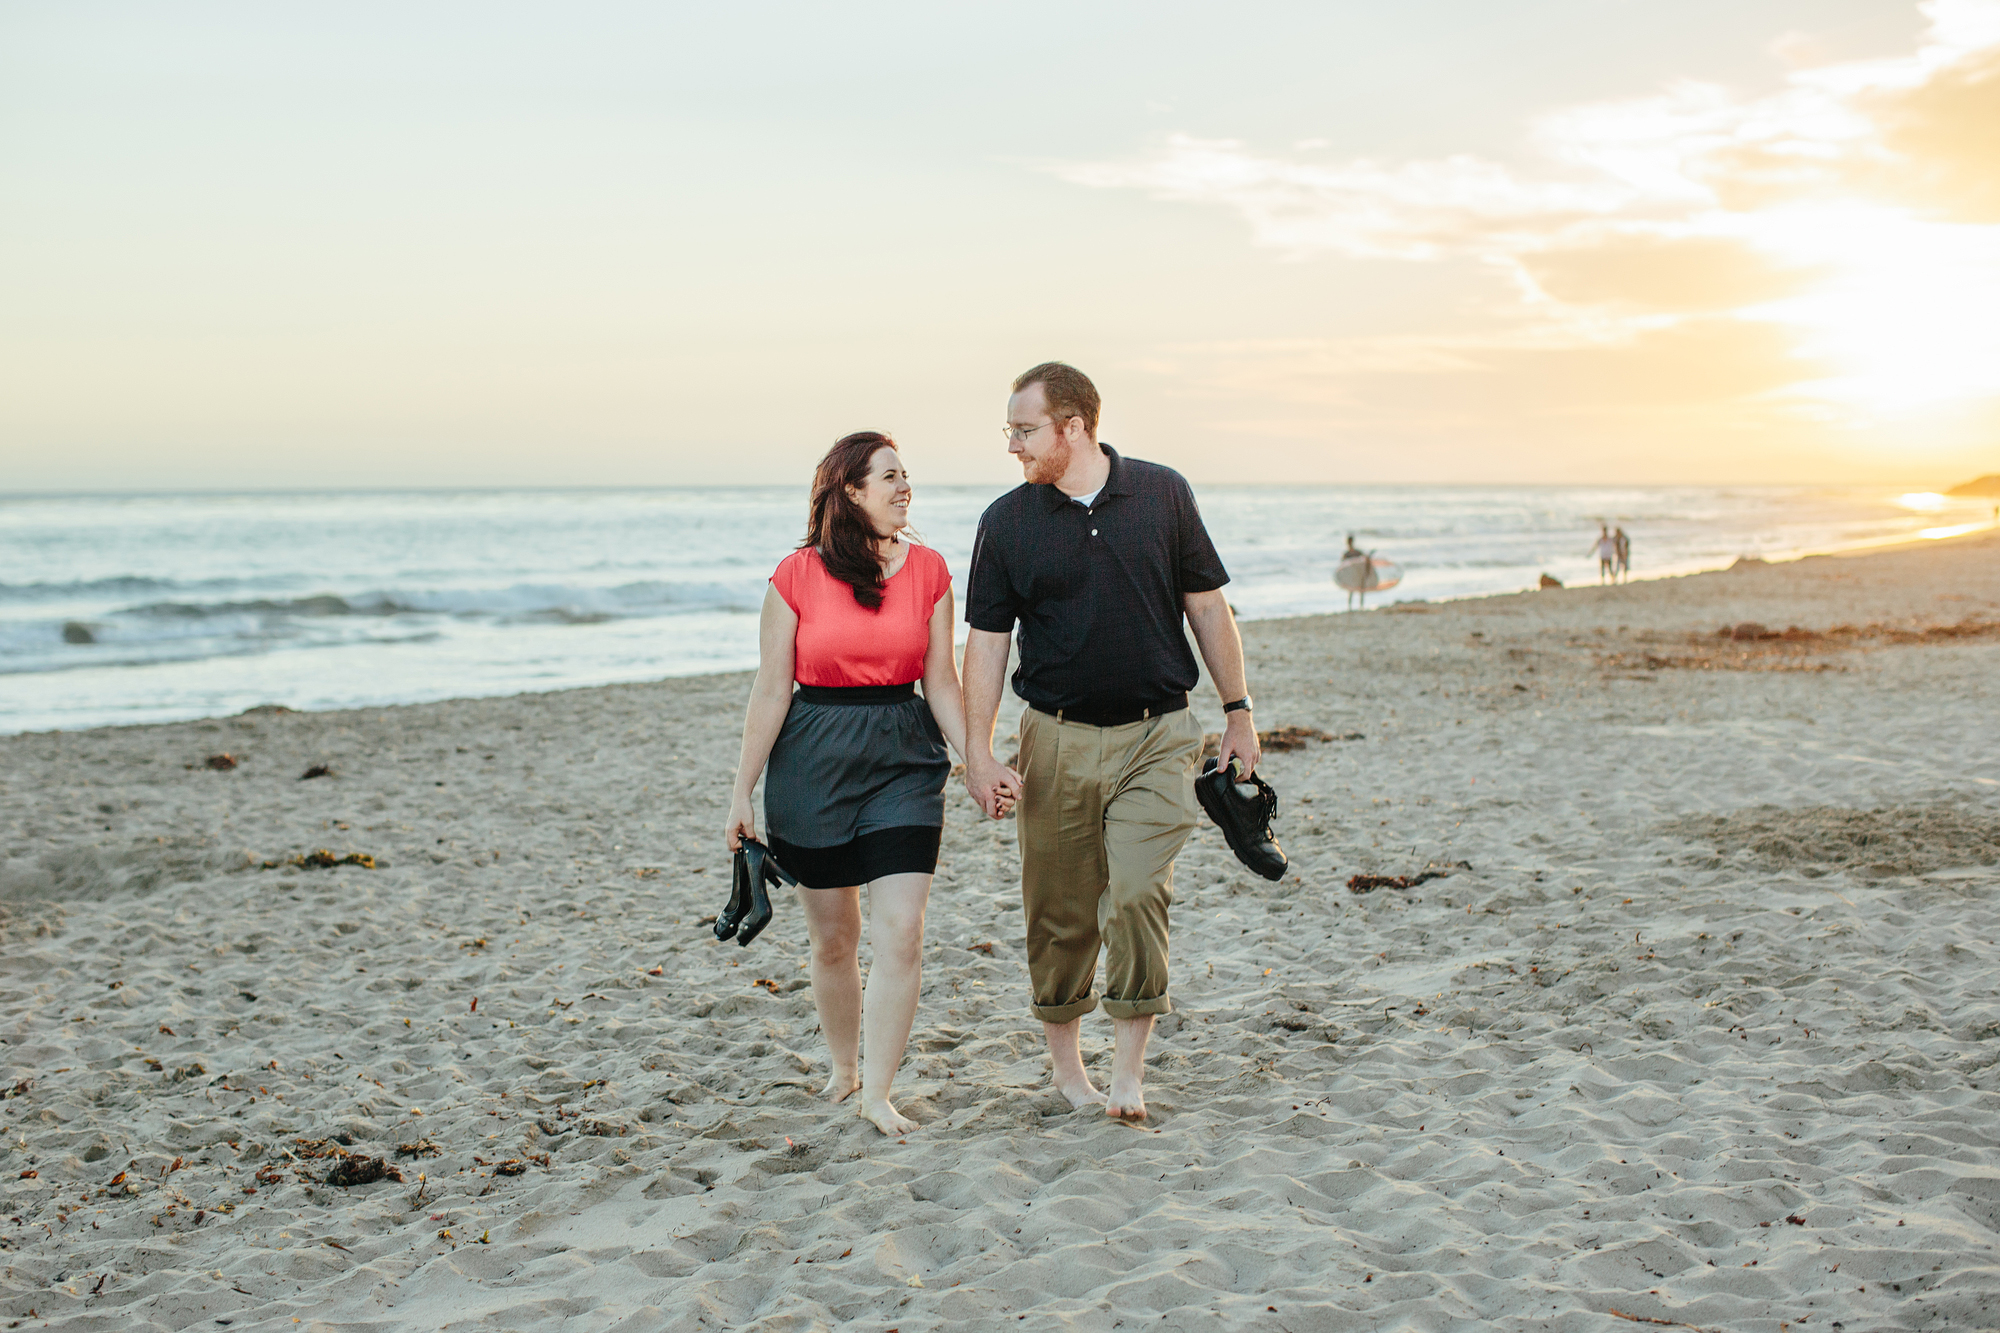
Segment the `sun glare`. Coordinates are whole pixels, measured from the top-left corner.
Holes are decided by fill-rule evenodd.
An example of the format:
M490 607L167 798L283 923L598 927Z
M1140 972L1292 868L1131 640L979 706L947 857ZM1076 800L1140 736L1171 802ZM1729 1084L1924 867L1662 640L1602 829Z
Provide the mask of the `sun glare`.
M1946 496L1933 492L1904 493L1898 499L1898 503L1906 509L1922 512L1936 511L1944 507L1947 502Z
M1893 415L2000 394L2000 229L1927 222L1900 210L1865 204L1818 204L1745 215L1741 221L1755 243L1790 264L1821 269L1825 274L1808 292L1745 312L1794 328L1801 353L1835 373L1801 388L1806 396L1866 411Z

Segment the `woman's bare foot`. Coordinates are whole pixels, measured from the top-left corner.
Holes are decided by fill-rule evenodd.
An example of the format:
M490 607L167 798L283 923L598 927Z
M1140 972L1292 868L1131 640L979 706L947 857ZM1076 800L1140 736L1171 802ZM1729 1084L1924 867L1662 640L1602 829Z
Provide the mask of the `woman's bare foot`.
M838 1103L846 1099L860 1088L861 1084L858 1072L851 1070L844 1071L837 1069L832 1073L822 1094L829 1102Z
M1087 1075L1080 1075L1075 1079L1068 1082L1056 1081L1054 1086L1069 1102L1073 1108L1079 1109L1091 1105L1104 1105L1108 1100L1106 1094L1091 1083Z
M898 1112L886 1097L864 1097L856 1103L855 1113L872 1124L886 1136L899 1137L919 1128L919 1124Z
M1106 1114L1110 1117L1133 1122L1146 1120L1147 1116L1141 1082L1136 1079L1130 1080L1114 1075L1108 1097L1103 1098L1106 1104Z

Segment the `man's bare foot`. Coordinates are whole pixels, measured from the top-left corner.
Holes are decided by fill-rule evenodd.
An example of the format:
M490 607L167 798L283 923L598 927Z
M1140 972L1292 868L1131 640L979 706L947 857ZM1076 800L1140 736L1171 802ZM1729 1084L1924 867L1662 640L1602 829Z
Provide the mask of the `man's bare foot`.
M1106 1114L1110 1117L1133 1122L1146 1120L1147 1114L1140 1081L1114 1076L1108 1097L1103 1098L1106 1104Z
M1153 1015L1141 1015L1133 1018L1114 1018L1114 1056L1106 1112L1108 1116L1129 1122L1144 1121L1148 1115L1142 1092L1145 1052L1155 1021Z
M1078 1109L1091 1105L1104 1105L1107 1101L1106 1094L1093 1085L1086 1074L1070 1082L1056 1081L1054 1086L1069 1102L1073 1108Z
M856 1103L855 1113L872 1124L886 1136L899 1137L920 1128L919 1124L898 1112L886 1097L865 1097Z
M861 1084L858 1072L852 1070L844 1071L835 1069L822 1093L826 1100L833 1103L838 1103L846 1099L860 1088Z

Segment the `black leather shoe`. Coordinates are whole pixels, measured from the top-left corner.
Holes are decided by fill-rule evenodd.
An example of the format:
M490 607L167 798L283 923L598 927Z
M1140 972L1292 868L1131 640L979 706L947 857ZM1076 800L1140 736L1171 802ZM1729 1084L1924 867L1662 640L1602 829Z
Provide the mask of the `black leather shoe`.
M739 945L748 946L772 919L773 909L766 889L786 884L796 885L797 880L779 864L774 854L754 838L743 837L741 841L743 850L737 855L745 861L750 900L750 910L741 920L736 937Z
M1243 864L1266 879L1276 881L1282 878L1288 866L1287 858L1275 840L1270 824L1277 810L1277 796L1273 788L1254 772L1242 781L1231 781L1231 773L1217 769L1216 759L1208 759L1194 787L1203 809L1222 831L1233 852Z
M733 855L730 897L726 905L718 915L714 923L714 932L718 940L727 940L735 936L741 923L751 906L751 895L747 852L740 847Z

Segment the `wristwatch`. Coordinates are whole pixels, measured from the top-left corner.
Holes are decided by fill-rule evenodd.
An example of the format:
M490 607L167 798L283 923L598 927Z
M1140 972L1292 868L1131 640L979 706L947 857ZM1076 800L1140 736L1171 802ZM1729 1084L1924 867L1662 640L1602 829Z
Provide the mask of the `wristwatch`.
M1236 711L1251 711L1253 706L1252 696L1246 695L1240 699L1224 704L1223 709L1225 714Z

